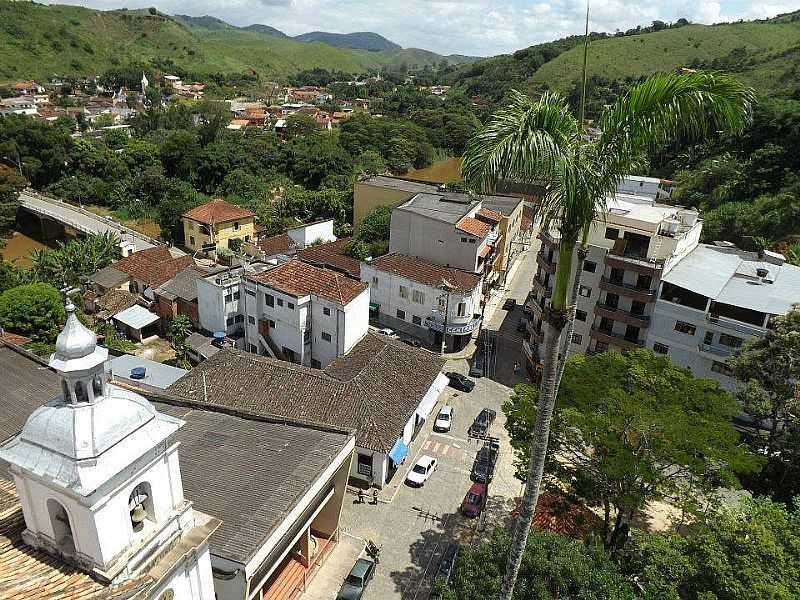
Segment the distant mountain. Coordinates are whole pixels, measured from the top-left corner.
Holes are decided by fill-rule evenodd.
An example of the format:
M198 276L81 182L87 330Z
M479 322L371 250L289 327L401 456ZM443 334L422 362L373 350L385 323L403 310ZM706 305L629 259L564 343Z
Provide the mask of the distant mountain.
M376 33L370 32L360 32L345 34L315 31L295 36L293 39L304 42L321 42L332 46L341 48L360 49L375 52L389 50L400 50L401 46Z
M200 28L215 31L235 28L233 26L222 20L208 15L199 17L197 17L186 15L173 15L174 19L190 28Z
M253 24L240 28L246 31L251 31L264 34L270 35L281 38L287 38L291 37L279 30L273 27L267 25L261 24Z

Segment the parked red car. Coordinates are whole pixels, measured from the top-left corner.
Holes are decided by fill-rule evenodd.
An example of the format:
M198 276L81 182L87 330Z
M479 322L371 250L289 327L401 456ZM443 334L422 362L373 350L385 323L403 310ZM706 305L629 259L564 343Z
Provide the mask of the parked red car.
M478 517L485 506L488 493L488 485L485 483L474 483L470 488L463 501L461 507L461 511L466 517L473 518Z

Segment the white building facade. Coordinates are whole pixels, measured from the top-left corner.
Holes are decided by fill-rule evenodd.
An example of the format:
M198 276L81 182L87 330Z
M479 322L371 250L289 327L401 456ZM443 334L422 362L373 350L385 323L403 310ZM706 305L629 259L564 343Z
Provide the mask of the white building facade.
M107 350L96 345L96 336L80 323L71 304L67 304L67 323L59 336L49 364L61 377L62 394L36 410L28 419L21 433L0 448L0 457L9 463L18 494L26 526L22 536L24 542L90 574L110 586L159 573L152 584L147 584L135 598L160 598L167 590L175 600L211 600L215 599L208 542L220 521L193 511L191 502L184 498L175 433L183 426L183 421L160 413L143 397L109 383L104 368ZM183 551L169 558L164 548L179 548Z

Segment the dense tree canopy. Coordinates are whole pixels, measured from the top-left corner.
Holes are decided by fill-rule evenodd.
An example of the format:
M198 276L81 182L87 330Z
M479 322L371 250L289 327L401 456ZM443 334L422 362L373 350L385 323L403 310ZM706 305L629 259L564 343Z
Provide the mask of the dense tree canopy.
M8 289L0 294L0 327L13 332L32 337L36 342L50 342L55 339L64 320L64 304L58 290L45 283L34 283L22 285Z

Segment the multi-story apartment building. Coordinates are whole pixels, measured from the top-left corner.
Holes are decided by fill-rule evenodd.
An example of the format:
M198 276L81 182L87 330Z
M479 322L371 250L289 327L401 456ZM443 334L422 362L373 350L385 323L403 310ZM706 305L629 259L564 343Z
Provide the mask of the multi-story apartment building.
M606 213L592 223L588 239L588 252L581 277L574 331L569 350L570 354L585 352L601 352L611 349L625 350L644 346L653 315L661 276L697 246L702 226L696 211L660 204L651 199L618 193L608 199ZM522 344L528 368L534 373L539 361L539 346L543 340L542 311L552 292L558 260L558 234L553 230L540 232L541 248L537 257L538 269L533 281L532 291L526 305L533 315L528 324L529 338Z
M198 305L201 327L208 332L225 332L225 336L234 339L236 347L258 354L266 355L317 368L324 368L339 356L347 353L367 334L369 315L369 285L336 272L294 259L277 265L254 263L245 267L239 267L198 280Z
M772 316L786 314L800 299L800 268L785 263L782 255L766 252L761 255L722 245L699 245L662 277L647 342L655 352L669 355L674 363L691 368L695 376L715 379L728 389L734 389L736 384L726 363L727 358L748 339L765 335Z
M388 254L368 262L362 263L360 274L362 281L370 285L370 309L377 322L428 341L439 348L446 327L445 345L448 351L457 351L463 348L480 324L482 275L430 263L417 258L396 254Z

